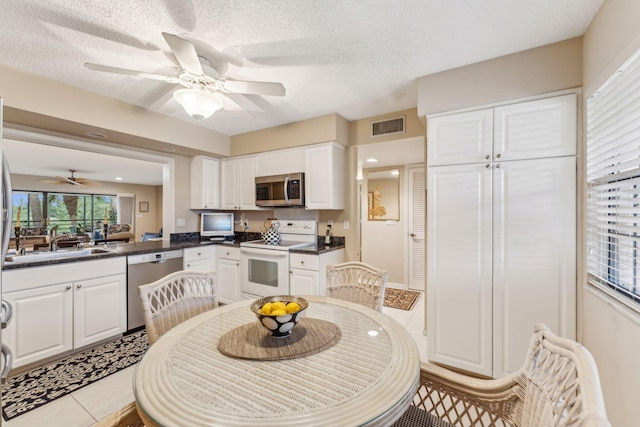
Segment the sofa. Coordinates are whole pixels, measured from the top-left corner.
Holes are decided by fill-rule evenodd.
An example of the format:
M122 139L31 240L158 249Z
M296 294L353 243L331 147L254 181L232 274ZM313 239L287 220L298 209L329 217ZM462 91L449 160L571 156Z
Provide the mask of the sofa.
M102 240L109 241L127 241L130 239L134 239L135 235L131 224L121 223L123 224L108 224L107 229L107 236Z

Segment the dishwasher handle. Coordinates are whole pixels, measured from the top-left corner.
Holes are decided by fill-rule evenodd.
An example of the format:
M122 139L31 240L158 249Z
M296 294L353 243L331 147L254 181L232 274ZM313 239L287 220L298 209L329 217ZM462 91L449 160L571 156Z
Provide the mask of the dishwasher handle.
M159 264L163 263L167 261L166 257L165 259L161 259L149 262L152 264Z

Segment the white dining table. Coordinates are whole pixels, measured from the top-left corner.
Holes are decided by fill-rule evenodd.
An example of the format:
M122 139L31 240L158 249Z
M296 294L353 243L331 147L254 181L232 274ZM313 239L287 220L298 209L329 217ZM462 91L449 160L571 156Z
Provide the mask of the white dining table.
M340 339L328 348L313 354L281 360L256 360L227 356L218 350L218 342L225 333L259 320L249 307L252 301L248 300L222 306L185 321L168 332L152 345L137 366L134 375L134 392L138 410L147 426L342 426L388 426L398 419L410 404L418 387L420 366L417 346L405 328L389 316L361 305L327 297L305 296L309 304L303 315L309 319L319 319L333 323L340 329Z

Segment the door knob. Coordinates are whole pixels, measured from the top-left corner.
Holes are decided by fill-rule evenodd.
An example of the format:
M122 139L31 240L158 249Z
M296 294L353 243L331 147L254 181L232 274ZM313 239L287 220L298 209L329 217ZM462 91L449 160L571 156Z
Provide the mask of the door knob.
M414 233L410 233L410 235L409 233L410 237L414 237L417 235Z

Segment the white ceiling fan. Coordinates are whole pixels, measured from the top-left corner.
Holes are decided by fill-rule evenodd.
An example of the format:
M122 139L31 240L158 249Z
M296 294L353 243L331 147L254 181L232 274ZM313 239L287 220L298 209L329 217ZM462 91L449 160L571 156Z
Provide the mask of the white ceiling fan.
M39 182L49 184L66 184L84 187L86 186L91 187L100 186L101 184L100 182L84 178L78 178L74 176L75 170L68 170L71 172L71 176L67 178L62 177L58 176L53 179L41 179L37 181Z
M170 76L97 64L85 63L86 67L93 70L127 75L142 78L158 80L168 83L180 85L184 88L174 91L173 97L195 120L199 121L207 118L222 107L226 95L233 94L246 94L272 96L285 96L285 88L281 83L273 82L241 81L222 76L213 67L207 67L207 74L203 68L202 63L207 64L208 60L198 55L192 43L178 36L163 32L162 34L174 55L181 69L176 76Z

